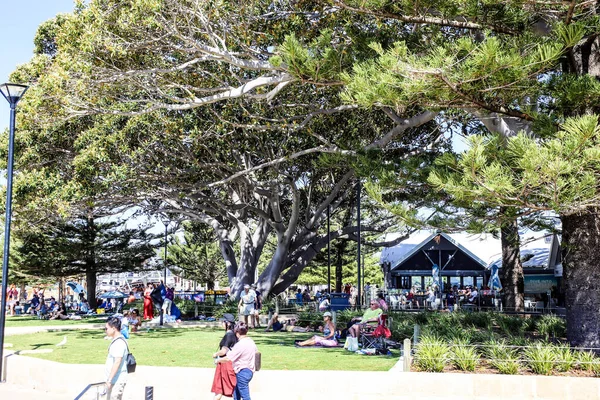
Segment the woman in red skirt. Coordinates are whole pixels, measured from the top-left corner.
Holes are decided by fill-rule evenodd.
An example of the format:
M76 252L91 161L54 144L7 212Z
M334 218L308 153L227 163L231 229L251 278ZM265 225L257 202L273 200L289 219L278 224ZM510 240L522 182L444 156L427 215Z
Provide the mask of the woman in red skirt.
M144 320L150 320L154 318L154 314L153 316L154 310L153 302L151 296L151 295L154 289L153 283L149 283L145 291L144 292Z
M216 367L211 392L215 393L215 400L219 400L223 395L229 397L233 397L233 392L237 382L235 373L233 369L231 361L218 363L215 359ZM224 314L222 319L226 332L219 345L219 350L213 354L213 358L217 359L225 356L230 349L237 343L237 337L233 330L235 321L233 315L229 314Z

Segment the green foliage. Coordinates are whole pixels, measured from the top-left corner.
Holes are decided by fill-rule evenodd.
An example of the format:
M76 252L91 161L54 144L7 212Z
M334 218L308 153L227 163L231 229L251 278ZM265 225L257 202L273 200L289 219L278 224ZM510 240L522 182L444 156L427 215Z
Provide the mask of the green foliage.
M323 325L323 314L315 311L309 310L303 310L298 313L298 318L297 325L303 327L307 327L315 329L320 325Z
M465 325L470 325L477 328L482 328L489 331L492 329L494 318L494 314L485 312L467 312L462 314L462 320Z
M230 298L220 307L215 307L213 312L212 315L216 318L222 318L223 314L224 314L228 313L233 315L236 316L238 312L238 302L236 299Z
M495 320L499 327L502 332L503 333L508 336L514 335L518 336L522 335L525 329L524 320L520 318L506 315L499 314L495 316Z
M485 343L484 352L488 363L499 371L500 373L505 374L513 375L519 372L520 363L516 349L511 347L503 340L498 341L494 340Z
M561 346L559 345L555 347L555 353L556 357L555 364L555 369L560 372L567 372L574 368L577 362L576 354L567 346Z
M191 222L183 223L184 231L184 237L181 239L174 235L172 237L173 244L168 245L167 250L168 265L186 278L206 284L209 289L214 289L214 284L216 281L223 280L226 276L225 264L213 231L210 227L204 224ZM159 253L164 260L164 252L159 252Z
M349 309L348 310L338 311L336 314L336 322L339 328L344 327L345 327L347 323L349 323L352 319L353 318L362 316L362 312L358 311L354 311Z
M576 353L577 363L578 368L585 371L597 371L600 364L600 359L591 351L580 351Z
M550 375L555 365L555 361L557 360L557 350L553 345L537 342L531 346L527 347L524 352L525 363L535 374Z
M442 372L444 368L449 362L451 357L451 353L449 345L443 340L435 336L428 336L426 335L421 337L421 339L416 349L415 353L414 362L417 368L422 371L435 372Z
M539 334L544 335L547 341L551 338L563 338L566 334L566 321L562 318L558 317L554 315L544 315L536 321L536 327Z
M458 369L465 371L474 371L478 365L480 357L477 351L475 346L466 345L462 344L454 344L451 349L451 359L454 366Z

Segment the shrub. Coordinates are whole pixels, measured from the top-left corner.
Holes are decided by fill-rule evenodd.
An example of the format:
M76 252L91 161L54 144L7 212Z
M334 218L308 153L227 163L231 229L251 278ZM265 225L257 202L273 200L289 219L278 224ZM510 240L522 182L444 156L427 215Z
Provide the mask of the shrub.
M492 330L493 322L494 318L492 313L484 312L467 312L463 314L463 321L464 325L470 325L478 328L482 328L488 330Z
M523 319L519 317L516 317L504 315L496 315L496 322L503 333L508 336L513 336L515 335L520 336L523 334L525 327L523 323Z
M539 342L525 349L524 355L526 359L525 362L535 374L550 375L554 367L557 358L555 346Z
M415 364L419 370L433 372L442 372L449 360L450 356L450 350L448 344L438 337L426 335L422 337L416 349L415 356Z
M322 313L320 313L315 311L307 310L305 311L300 311L298 314L298 320L297 325L303 327L317 328L318 326L323 324L323 320Z
M568 346L556 346L556 362L555 369L560 372L567 372L572 369L575 365L577 360L575 355Z
M412 338L414 331L414 326L411 320L408 320L393 318L389 327L392 334L392 339L397 341L401 341L407 338Z
M349 321L353 318L362 316L362 312L361 314L360 311L345 310L341 311L336 312L336 320L337 328L340 329L344 329Z
M471 338L471 342L474 343L483 343L481 344L491 341L496 341L497 339L497 334L490 330L485 330L481 331L474 328L470 328L469 330Z
M507 339L509 345L514 346L525 347L528 343L528 342L526 338L522 336L509 336Z
M550 340L550 337L554 338L563 337L566 335L566 322L562 318L552 315L544 315L536 321L536 326L538 333L545 336L546 340Z
M464 344L455 344L451 350L451 359L454 366L458 369L465 371L474 371L478 364L480 358L475 346L468 345Z
M212 313L214 317L218 319L222 318L223 314L229 313L235 316L238 314L238 302L234 299L229 298L222 306L221 306L214 309L213 313Z
M520 363L518 357L516 348L508 346L504 340L498 341L493 340L486 342L485 352L484 351L489 363L501 373L504 374L518 374Z
M594 367L598 371L598 365L600 365L600 360L598 360L593 352L589 351L582 351L577 353L577 364L579 369L587 371L594 371Z

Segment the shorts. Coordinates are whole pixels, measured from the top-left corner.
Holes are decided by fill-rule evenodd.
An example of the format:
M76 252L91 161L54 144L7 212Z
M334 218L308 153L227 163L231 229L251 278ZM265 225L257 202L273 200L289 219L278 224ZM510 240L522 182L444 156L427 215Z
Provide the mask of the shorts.
M242 315L247 316L254 314L254 303L250 303L252 304L244 304L241 311Z
M125 386L127 382L118 382L114 384L114 386L108 392L107 396L107 400L122 400Z

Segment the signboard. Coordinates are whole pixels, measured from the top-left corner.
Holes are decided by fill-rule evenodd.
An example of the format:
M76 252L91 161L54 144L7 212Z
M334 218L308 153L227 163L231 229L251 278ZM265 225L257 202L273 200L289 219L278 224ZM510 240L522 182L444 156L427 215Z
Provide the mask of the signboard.
M551 290L551 287L557 285L557 280L554 275L526 275L524 278L524 289L525 293L545 293Z
M204 302L205 300L205 294L204 292L201 292L194 294L192 297L195 302Z
M206 293L206 295L214 295L212 294L220 295L224 295L228 293L228 291L226 290L208 290L204 293Z

